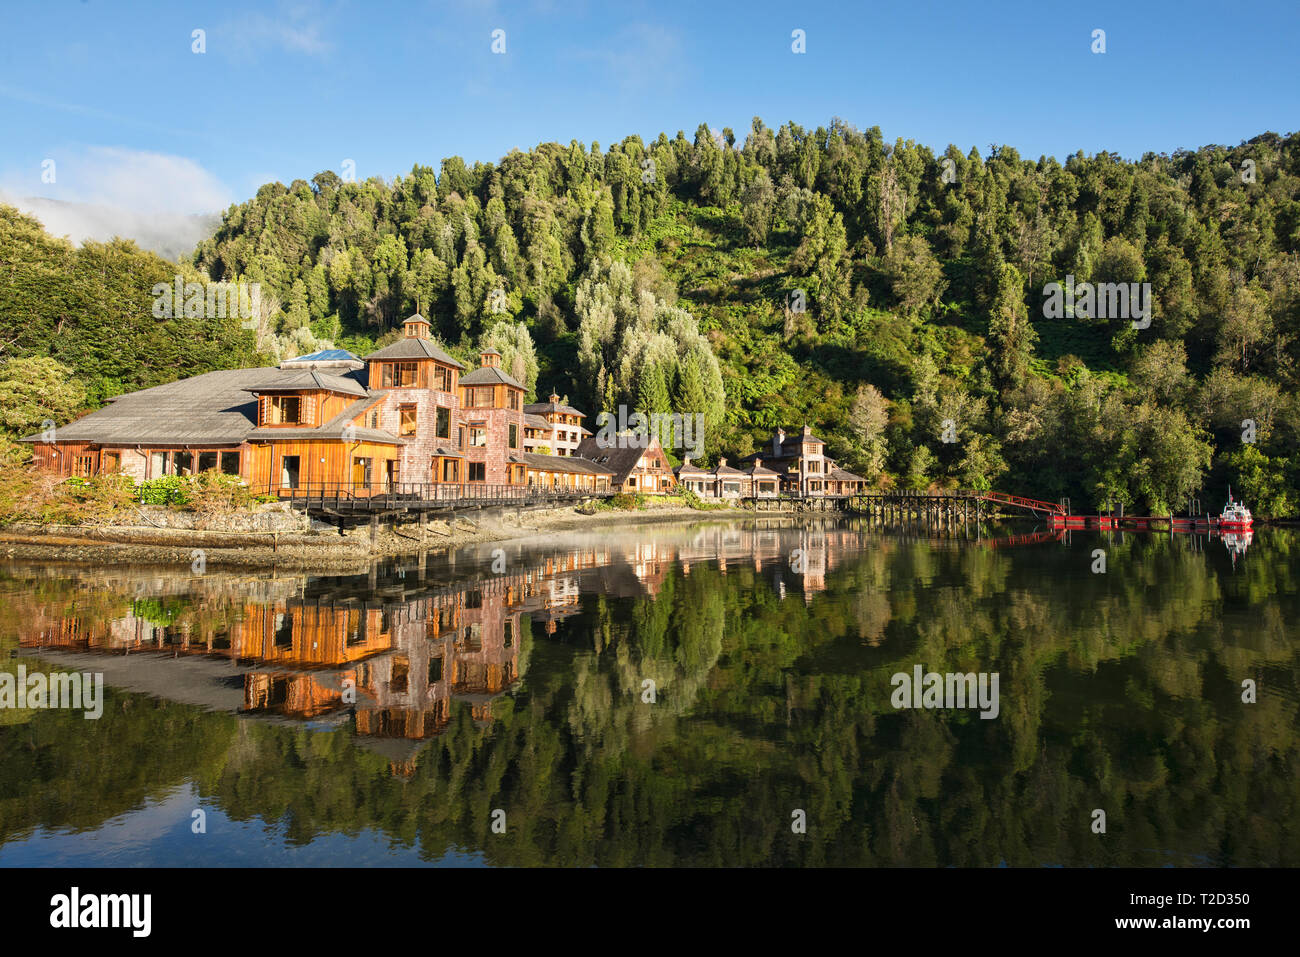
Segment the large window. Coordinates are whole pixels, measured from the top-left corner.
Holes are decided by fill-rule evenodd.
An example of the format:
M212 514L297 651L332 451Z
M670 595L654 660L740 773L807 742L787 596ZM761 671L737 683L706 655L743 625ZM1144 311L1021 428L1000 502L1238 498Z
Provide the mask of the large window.
M388 388L417 387L419 378L419 363L413 362L400 362L396 363L385 363L382 368L381 379L381 387Z
M508 445L510 449L518 449L518 425L511 423L508 427Z
M240 475L240 453L237 451L222 451L220 454L220 471L225 474L236 475Z
M277 649L291 649L293 636L293 620L290 615L283 613L277 613L274 618L274 644Z
M493 399L494 387L472 387L467 390L469 402L469 406L473 408L489 408L493 406Z
M295 424L300 422L301 400L299 396L269 396L266 403L266 420L264 424L274 425L279 424Z
M436 409L436 424L435 433L437 437L442 438L449 439L451 431L451 411L448 407L438 406Z
M487 443L487 428L485 424L480 423L478 424L471 424L469 428L469 443L470 447L486 447Z
M507 393L508 397L507 402L507 407L512 410L517 410L519 407L519 393L512 389L507 389Z
M474 463L472 462L468 464L468 481L473 482L484 482L486 478L486 463Z
M394 655L391 659L391 669L388 687L389 692L395 694L406 694L409 686L409 655Z
M447 367L436 366L434 376L435 388L440 391L447 392L452 392L453 371Z
M417 428L417 406L414 404L404 404L399 407L400 417L400 426L399 435L404 436L408 436L416 434Z

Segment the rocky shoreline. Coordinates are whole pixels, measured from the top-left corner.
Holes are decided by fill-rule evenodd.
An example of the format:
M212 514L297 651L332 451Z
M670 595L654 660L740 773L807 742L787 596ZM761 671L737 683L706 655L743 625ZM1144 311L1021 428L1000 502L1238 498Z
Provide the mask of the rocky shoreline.
M320 527L308 530L263 532L212 529L162 528L153 525L57 526L16 525L0 528L0 559L102 564L175 565L214 567L252 567L346 572L369 567L374 558L430 551L439 552L473 544L502 543L553 532L614 526L749 516L743 509L702 511L683 507L652 507L634 511L602 510L586 513L572 506L531 511L498 510L429 523L422 542L418 524L382 525L373 546L368 525L344 531Z

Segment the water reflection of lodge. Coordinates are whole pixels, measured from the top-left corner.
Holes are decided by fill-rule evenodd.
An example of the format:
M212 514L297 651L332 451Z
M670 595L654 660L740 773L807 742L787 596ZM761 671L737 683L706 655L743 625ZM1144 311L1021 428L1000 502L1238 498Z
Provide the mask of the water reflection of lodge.
M235 710L258 717L323 722L353 718L357 734L387 756L398 773L409 773L417 744L448 727L456 701L468 707L471 719L481 727L492 720L492 702L517 682L525 615L554 633L557 622L580 611L580 572L610 561L609 549L592 548L544 557L521 571L448 586L403 588L372 602L309 592L273 600L229 602L222 612L177 617L156 599L130 601L127 615L100 617L77 615L75 602L61 615L45 605L20 635L20 644L41 654L97 653L130 660L130 679L122 686L211 708L231 704L215 687L242 680L242 703ZM224 663L226 671L207 671L209 689L179 688L173 659Z
M688 536L649 537L614 546L599 537L512 565L507 573L444 586L407 580L404 570L362 589L354 583L294 579L270 593L190 599L188 606L175 598L130 600L128 613L115 616L79 614L76 600L61 615L40 604L21 636L21 645L47 652L98 653L131 660L113 668L121 687L212 708L223 708L266 719L335 723L352 721L363 742L388 756L397 773L409 773L420 743L448 728L458 702L481 727L492 720L492 702L518 682L524 631L534 625L553 635L562 621L581 612L581 593L594 591L613 597L658 596L674 562L688 575L693 565L714 562L722 573L746 565L767 579L783 598L791 581L807 602L823 589L840 553L860 548L861 534L846 527L807 525L795 529L759 523L754 527L710 526ZM194 663L183 676L173 659Z
M827 575L837 567L842 556L861 547L861 532L850 527L811 524L794 530L778 525L748 529L729 527L702 530L690 543L678 550L678 557L688 573L691 563L714 560L724 575L729 569L747 566L762 576L770 578L779 597L785 599L792 581L807 603L818 593L826 590Z

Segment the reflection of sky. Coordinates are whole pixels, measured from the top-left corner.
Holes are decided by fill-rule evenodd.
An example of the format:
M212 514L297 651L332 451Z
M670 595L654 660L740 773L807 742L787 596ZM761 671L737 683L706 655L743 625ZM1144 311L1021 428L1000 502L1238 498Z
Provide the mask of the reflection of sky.
M286 843L284 823L266 825L260 818L242 822L231 820L209 802L199 799L190 783L175 789L161 801L150 801L89 831L38 829L26 837L0 844L0 867L134 867L336 866L357 867L392 866L485 866L483 854L451 852L436 861L423 860L418 847L394 845L382 834L367 829L355 837L332 833L323 835L304 845ZM192 811L201 808L206 814L206 834L192 833Z

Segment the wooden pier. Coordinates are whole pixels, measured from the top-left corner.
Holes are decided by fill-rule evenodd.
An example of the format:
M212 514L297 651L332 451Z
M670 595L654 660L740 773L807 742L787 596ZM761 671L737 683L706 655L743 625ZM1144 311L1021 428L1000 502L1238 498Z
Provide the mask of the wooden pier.
M1049 518L1066 515L1065 504L1053 503L994 491L972 490L956 490L951 492L930 492L910 491L867 493L851 496L847 501L847 508L871 519L897 525L916 524L934 528L954 528L972 523L979 524L989 517L1008 509L1030 517Z

